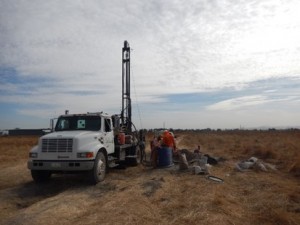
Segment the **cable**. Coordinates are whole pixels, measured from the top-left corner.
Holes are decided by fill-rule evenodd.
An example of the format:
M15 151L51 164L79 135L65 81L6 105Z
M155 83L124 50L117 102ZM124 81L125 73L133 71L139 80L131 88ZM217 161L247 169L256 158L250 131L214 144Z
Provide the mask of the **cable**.
M134 92L136 101L137 108L140 122L141 129L143 129L143 126L141 118L141 112L139 107L137 93L136 95L135 80L133 74L132 70L133 71L131 68L131 74L133 81Z
M133 74L132 65L131 70L131 74L133 82L134 93L136 101L136 102L138 113L139 118L140 122L140 126L141 126L140 130L144 129L143 128L143 124L142 123L140 107L139 107L137 94L136 91L135 80ZM146 159L145 145L141 150L140 148L141 154L141 164L145 165ZM137 133L137 130L134 124L132 123L133 126ZM140 143L139 141L138 146Z

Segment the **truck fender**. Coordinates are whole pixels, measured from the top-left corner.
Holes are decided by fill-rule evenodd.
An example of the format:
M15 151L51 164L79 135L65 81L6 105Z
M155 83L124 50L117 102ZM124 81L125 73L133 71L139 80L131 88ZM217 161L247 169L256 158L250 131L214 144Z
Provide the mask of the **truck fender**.
M36 145L34 146L30 149L30 152L38 152L38 145Z
M96 145L89 148L88 149L94 153L94 157L96 157L97 153L101 150L103 150L107 156L107 152L103 145L99 143L99 144ZM82 149L81 151L83 151Z
M105 154L106 160L108 156L106 149L103 147L101 148L97 151L96 155L99 154L97 153L101 151Z

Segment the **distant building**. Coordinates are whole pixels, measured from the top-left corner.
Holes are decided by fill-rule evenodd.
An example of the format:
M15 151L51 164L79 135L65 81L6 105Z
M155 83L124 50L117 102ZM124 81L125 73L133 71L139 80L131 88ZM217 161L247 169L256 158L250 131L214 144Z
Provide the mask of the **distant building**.
M14 136L31 135L41 136L45 134L50 129L14 129L12 130L8 130L8 133L5 135Z
M1 130L0 132L0 136L7 136L9 133L9 131L7 130Z

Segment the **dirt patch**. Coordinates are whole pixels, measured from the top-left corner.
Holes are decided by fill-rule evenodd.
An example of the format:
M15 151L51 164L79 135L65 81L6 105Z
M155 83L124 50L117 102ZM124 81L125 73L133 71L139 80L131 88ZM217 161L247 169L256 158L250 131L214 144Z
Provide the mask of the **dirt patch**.
M161 188L162 187L162 183L165 182L163 177L162 177L158 179L156 178L154 178L148 181L146 181L141 185L144 189L145 190L143 194L144 195L148 197L153 196L157 190Z

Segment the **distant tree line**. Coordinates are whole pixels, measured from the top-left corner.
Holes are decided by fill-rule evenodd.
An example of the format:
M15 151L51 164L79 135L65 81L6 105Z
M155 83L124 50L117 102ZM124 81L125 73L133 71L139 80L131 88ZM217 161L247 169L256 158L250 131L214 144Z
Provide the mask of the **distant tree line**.
M213 129L209 128L201 129L183 129L165 128L153 128L151 129L142 129L143 132L154 132L164 130L168 130L172 132L193 132L197 133L218 132L241 132L246 131L244 132L251 131L300 131L300 129L298 128L277 129L276 128L260 129Z

